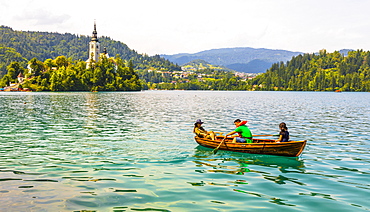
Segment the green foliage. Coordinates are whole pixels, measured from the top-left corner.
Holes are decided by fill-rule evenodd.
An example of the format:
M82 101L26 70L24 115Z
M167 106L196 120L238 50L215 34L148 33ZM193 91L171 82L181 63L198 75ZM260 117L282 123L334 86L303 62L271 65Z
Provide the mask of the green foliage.
M26 64L26 60L25 58L21 56L21 54L17 52L14 48L4 47L0 45L0 77L6 74L7 70L6 68L10 63L14 62L18 62L21 66L25 66Z
M322 50L317 54L306 54L297 56L285 64L281 62L273 64L271 68L264 74L260 75L253 79L248 88L254 90L276 90L299 91L331 91L335 90L348 91L370 91L370 52L361 50L348 52L347 56L342 55L337 50L333 53L327 53L326 50Z
M134 70L131 61L130 66L126 67L123 63L122 59L118 56L119 64L117 64L115 59L102 56L100 60L94 64L90 68L86 69L86 62L82 61L69 61L63 56L58 56L55 60L47 59L44 63L34 58L29 61L30 73L26 75L29 76L21 86L22 87L37 91L136 91L141 90L141 82ZM10 82L16 82L16 76L21 72L25 72L19 65L17 61L8 66L8 72L0 81L1 87L8 86Z
M57 33L42 32L22 31L16 31L9 27L4 26L0 26L0 78L6 73L6 68L12 61L22 62L23 67L25 67L27 60L31 60L32 58L36 58L41 61L44 61L50 58L56 58L64 54L66 59L69 63L71 60L86 60L88 57L88 44L91 39L89 36L81 36L68 33L63 34ZM131 60L134 65L135 70L153 69L158 70L166 70L171 71L182 70L179 66L172 63L158 55L153 56L149 56L145 54L138 54L136 51L129 49L127 45L121 42L112 40L111 38L103 36L104 37L99 37L99 41L103 47L106 47L109 54L112 55L121 55L123 60L129 61ZM58 62L57 66L62 65ZM65 60L59 62L66 62Z

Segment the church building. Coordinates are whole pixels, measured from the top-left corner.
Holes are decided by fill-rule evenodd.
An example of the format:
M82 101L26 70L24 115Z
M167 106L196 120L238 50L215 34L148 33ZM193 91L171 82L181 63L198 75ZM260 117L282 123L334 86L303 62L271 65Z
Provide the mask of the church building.
M98 62L100 57L101 56L103 55L109 58L109 56L106 50L106 48L104 48L104 52L102 54L100 53L101 47L97 36L96 23L95 21L94 24L94 31L93 31L91 40L89 43L89 57L87 61L86 60L87 66L88 69L94 62Z

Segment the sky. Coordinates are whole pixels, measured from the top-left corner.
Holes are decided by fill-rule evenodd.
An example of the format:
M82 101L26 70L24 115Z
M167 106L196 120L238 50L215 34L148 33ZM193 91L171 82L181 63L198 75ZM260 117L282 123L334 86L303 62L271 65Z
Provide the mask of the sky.
M106 36L124 43L139 53L145 53L149 55L161 54L194 53L211 49L239 47L278 49L311 53L324 49L330 52L343 49L357 49L370 50L370 0L111 0L105 1L67 0L61 1L39 0L14 0L10 1L0 0L0 25L9 26L15 30L57 32L91 36L95 19L97 26L98 36Z

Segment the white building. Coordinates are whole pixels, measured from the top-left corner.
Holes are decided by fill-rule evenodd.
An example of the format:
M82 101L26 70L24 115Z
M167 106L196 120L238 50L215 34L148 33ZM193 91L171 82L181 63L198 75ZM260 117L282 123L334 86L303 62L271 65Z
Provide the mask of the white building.
M98 40L96 27L96 23L94 21L94 31L93 31L91 40L89 43L89 57L87 61L87 68L89 68L92 63L99 61L100 53L100 44Z

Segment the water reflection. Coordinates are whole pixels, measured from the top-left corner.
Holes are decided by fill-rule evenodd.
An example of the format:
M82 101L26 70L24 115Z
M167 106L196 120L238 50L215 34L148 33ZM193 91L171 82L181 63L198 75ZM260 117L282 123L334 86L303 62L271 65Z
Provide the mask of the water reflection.
M264 166L277 168L283 173L291 172L290 168L294 169L299 172L303 172L305 167L304 165L304 161L298 157L289 157L269 155L265 155L242 153L236 152L224 151L220 150L217 154L224 161L234 161L238 163L241 167L245 167L246 164ZM212 161L217 160L213 154L212 149L201 146L197 146L194 157L199 159Z
M204 179L200 182L188 182L193 186L220 186L230 188L239 195L246 195L246 198L256 198L263 199L275 205L294 207L298 205L291 203L290 199L286 199L277 193L272 195L266 190L271 190L282 189L281 186L286 186L287 191L293 185L308 187L307 184L297 176L304 174L307 168L302 158L294 157L289 157L269 155L262 155L234 152L224 151L220 150L216 155L213 154L212 149L201 146L197 146L195 150L194 158L193 162L196 167L196 172L203 174ZM263 188L261 189L256 189L256 186ZM263 183L260 179L264 179Z
M212 150L206 147L198 146L195 151L193 163L195 163L197 168L195 171L199 173L219 173L235 175L246 175L250 172L261 176L266 180L279 184L285 184L288 182L300 185L305 185L305 183L300 182L300 180L295 178L284 176L288 173L305 173L305 167L303 159L296 157L288 157L269 155L260 155L243 153L224 151L219 151L217 155L213 155ZM244 178L229 182L234 185L243 184L248 184ZM231 184L209 183L207 185L221 185L228 186ZM200 183L190 183L196 186L206 185L202 182ZM265 167L272 168L272 170L258 167Z

